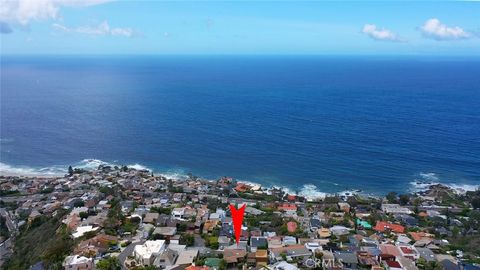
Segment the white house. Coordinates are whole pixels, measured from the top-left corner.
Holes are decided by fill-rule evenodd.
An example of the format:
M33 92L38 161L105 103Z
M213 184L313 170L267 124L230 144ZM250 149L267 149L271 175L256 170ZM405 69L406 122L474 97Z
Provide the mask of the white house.
M137 262L143 265L148 266L152 264L157 256L159 256L165 249L165 240L157 240L153 241L147 241L142 245L136 245L134 249L133 254Z
M405 207L403 207L398 204L382 204L381 208L383 212L387 213L396 214L409 214L413 213L411 210Z
M313 253L315 253L317 249L318 250L323 250L322 247L319 242L309 242L305 244L305 248L306 248L312 252Z
M216 211L215 213L211 213L209 217L210 220L217 220L223 222L225 219L226 215L226 211L222 209L216 209Z
M67 256L63 262L63 266L65 270L90 270L94 269L93 258L89 258L82 256L76 255L72 255L74 256Z
M89 225L85 226L81 226L77 227L75 232L73 233L72 234L73 238L75 238L75 239L83 236L85 233L95 231L99 229L98 227L94 227Z
M283 239L283 245L286 246L291 245L295 245L297 244L297 240L296 237L290 236L284 236Z
M346 235L350 233L350 229L344 226L337 225L332 227L331 226L330 231L331 233L337 236Z
M183 219L185 214L185 208L174 208L171 213L173 218L178 219Z

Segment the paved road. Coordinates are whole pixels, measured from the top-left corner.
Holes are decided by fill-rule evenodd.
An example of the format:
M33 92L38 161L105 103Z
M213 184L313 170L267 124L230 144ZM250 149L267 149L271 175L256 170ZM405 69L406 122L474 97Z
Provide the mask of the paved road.
M129 269L125 267L125 261L127 257L131 255L136 245L140 245L144 243L146 241L144 240L140 240L142 241L133 242L129 245L119 254L118 258L120 262L121 266L123 270L126 270Z
M16 232L16 228L15 224L11 218L10 215L6 209L2 208L0 208L0 215L6 219L6 224L8 229L11 234L14 234Z
M199 235L194 235L194 247L205 247L205 240Z

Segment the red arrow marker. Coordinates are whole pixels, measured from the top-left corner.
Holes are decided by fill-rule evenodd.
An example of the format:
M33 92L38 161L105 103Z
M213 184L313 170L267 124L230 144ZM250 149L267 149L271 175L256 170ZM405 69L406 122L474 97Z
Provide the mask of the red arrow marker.
M237 209L236 208L234 205L230 205L230 207L233 223L234 227L234 231L237 245L238 245L240 239L241 231L242 226L244 217L244 211L246 206L244 203L243 206L241 208Z

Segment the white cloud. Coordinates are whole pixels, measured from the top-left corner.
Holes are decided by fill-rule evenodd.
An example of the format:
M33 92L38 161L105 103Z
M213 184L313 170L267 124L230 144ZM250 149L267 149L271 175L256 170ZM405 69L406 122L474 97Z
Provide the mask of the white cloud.
M420 30L425 37L430 38L437 40L451 40L466 39L475 36L458 26L450 27L441 23L439 19L433 18L426 21L423 26L420 27Z
M367 35L371 38L375 40L383 41L398 42L403 42L405 41L396 35L396 34L389 30L384 28L380 28L373 24L365 24L361 32Z
M112 0L0 0L0 21L23 25L23 26L27 25L32 21L37 21L49 19L57 19L60 13L59 12L61 7L82 7L100 4L111 1Z
M107 21L104 21L99 24L92 26L83 26L72 28L56 23L51 26L57 31L68 33L76 33L97 36L114 36L133 37L141 35L140 33L131 28L127 28L111 27Z

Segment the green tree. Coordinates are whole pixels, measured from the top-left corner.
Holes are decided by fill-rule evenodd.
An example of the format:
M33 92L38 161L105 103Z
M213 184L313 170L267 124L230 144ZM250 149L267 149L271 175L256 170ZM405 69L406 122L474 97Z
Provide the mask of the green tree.
M96 268L102 270L116 270L121 269L121 266L119 261L117 257L109 257L105 259L102 259L96 264Z
M180 240L180 244L189 246L193 246L194 244L194 236L192 234L188 233L185 233L181 235Z
M82 200L78 200L74 202L74 206L75 208L79 207L83 207L84 206L84 202Z
M386 195L386 199L387 199L389 203L396 203L397 201L397 193L395 192L390 192Z
M407 194L403 194L399 196L399 200L401 205L407 205L410 199L408 195Z
M474 197L471 202L472 205L474 209L479 209L480 207L480 196L476 197Z
M80 211L79 216L81 219L85 219L89 217L87 216L89 216L87 212L81 212Z
M223 260L220 261L219 270L225 270L227 265L225 260L221 259Z

